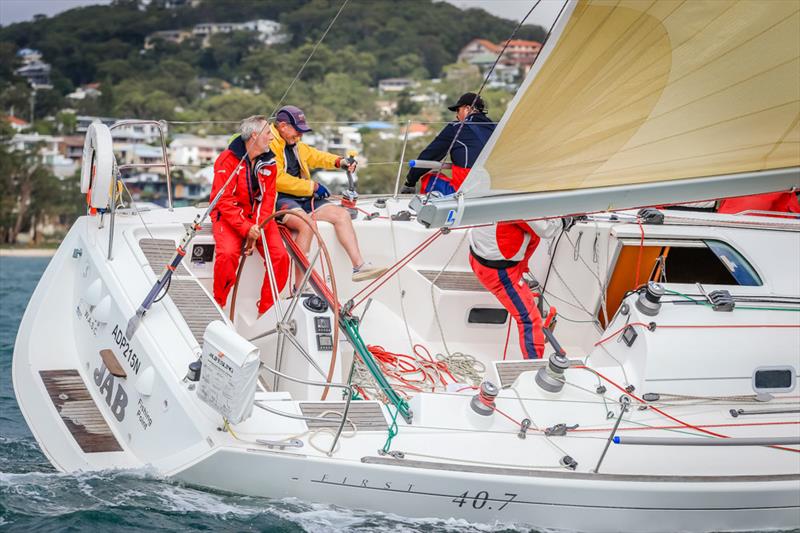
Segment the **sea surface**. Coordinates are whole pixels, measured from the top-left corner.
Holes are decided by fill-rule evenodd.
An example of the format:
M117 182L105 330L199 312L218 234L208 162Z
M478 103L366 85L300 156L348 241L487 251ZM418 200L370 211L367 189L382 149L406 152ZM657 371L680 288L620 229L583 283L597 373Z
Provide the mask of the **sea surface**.
M509 526L472 524L457 520L413 520L397 516L307 503L295 499L274 500L233 495L188 487L162 479L149 471L108 471L73 474L62 474L55 471L41 451L29 430L17 405L11 382L12 353L18 327L31 294L50 259L35 257L0 257L0 531L113 531L134 532L175 531L267 531L271 532L366 531L429 532L522 531Z

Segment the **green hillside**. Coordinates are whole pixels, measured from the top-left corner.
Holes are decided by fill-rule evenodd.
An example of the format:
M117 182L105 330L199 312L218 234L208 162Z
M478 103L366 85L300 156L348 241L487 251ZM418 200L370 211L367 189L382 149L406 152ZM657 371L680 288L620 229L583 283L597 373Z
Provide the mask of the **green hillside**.
M36 117L54 115L64 104L62 97L84 83L101 82L103 97L81 103L77 112L146 118L237 118L252 111L264 112L283 92L341 4L338 0L205 0L198 5L168 9L155 0L143 10L135 0L117 0L110 5L72 9L57 16L0 28L0 109L28 109L29 92L23 81L12 76L16 51L27 46L42 51L44 61L52 65L53 91L39 91L36 103ZM516 24L478 10L462 10L450 4L428 0L351 0L308 66L290 98L296 103L326 108L325 117L364 118L374 114L367 88L388 77L412 77L420 79L440 76L444 65L454 62L458 51L473 38L480 37L498 42L508 38ZM266 18L281 22L291 36L288 43L266 47L250 33L215 34L206 48L199 37L191 38L179 44L160 41L145 51L145 37L158 30L189 29L201 22L236 22ZM527 25L517 37L541 40L544 29ZM230 85L254 94L229 93Z

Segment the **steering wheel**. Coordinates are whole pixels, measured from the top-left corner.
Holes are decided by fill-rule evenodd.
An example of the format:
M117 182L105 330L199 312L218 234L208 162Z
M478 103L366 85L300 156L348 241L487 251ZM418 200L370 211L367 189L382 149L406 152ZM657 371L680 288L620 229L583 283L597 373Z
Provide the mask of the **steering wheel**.
M333 273L333 268L326 245L316 227L305 218L297 213L290 210L282 210L272 214L259 223L260 237L264 238L264 227L271 221L280 216L293 216L298 218L310 228L315 238L329 272ZM329 303L334 314L333 327L333 348L326 380L327 385L332 382L335 367L339 333L339 317L340 311L335 276L331 275L330 290L333 299ZM242 254L235 280L231 301L229 319L233 322L235 314L235 308L241 274L248 255ZM320 400L325 400L329 391L329 387L325 386ZM279 292L274 284L271 288L275 301ZM268 250L265 250L265 264L268 259ZM299 291L294 297L299 299L301 295ZM317 281L324 284L324 280ZM310 264L307 268L313 268ZM311 276L317 276L313 272ZM269 279L271 285L273 280Z

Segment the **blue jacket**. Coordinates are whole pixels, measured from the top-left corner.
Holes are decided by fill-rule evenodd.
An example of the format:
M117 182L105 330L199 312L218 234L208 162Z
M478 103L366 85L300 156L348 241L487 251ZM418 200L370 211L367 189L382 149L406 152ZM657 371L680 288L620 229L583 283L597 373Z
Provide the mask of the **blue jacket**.
M486 114L478 112L470 115L465 119L463 127L459 133L460 122L456 121L449 123L419 155L416 159L440 161L447 155L447 151L458 131L458 136L450 152L450 159L454 165L471 169L482 149L495 129L495 125ZM406 186L415 186L417 182L429 169L411 168L406 177Z

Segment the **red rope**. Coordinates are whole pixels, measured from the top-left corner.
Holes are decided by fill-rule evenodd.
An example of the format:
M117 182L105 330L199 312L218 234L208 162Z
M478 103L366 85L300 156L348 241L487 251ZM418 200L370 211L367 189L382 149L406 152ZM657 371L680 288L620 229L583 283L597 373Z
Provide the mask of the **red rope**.
M493 396L486 395L482 389L479 389L478 396L479 399L482 404L503 416L509 420L517 426L522 426L522 422L518 421L509 415L498 408L495 403L495 397Z
M671 325L656 325L655 329L732 329L769 328L800 328L800 324L725 324L693 325ZM650 324L641 322L632 322L620 328L610 335L597 341L594 346L600 345L617 336L629 326L641 326L650 329Z
M766 426L779 425L800 425L800 422L786 421L780 422L764 422L742 423L710 424L697 424L696 427L703 428L736 427ZM617 431L634 431L657 430L682 429L686 427L682 425L664 425L662 426L654 426L618 428ZM569 431L572 432L606 432L611 428L608 427L604 428L577 428Z
M445 362L435 360L430 356L430 352L424 346L417 344L414 348L414 356L405 354L390 352L378 345L368 345L368 349L372 354L383 372L387 377L400 383L399 387L423 393L424 389L420 386L429 383L432 390L439 386L447 387L446 375L456 384L457 380L453 375ZM419 375L420 379L411 379L412 375ZM421 354L418 350L424 350L426 355Z
M509 317L508 324L507 333L505 341L504 349L503 354L503 361L507 360L506 359L508 346L509 342L511 327L511 320Z
M585 369L593 373L625 394L633 398L643 405L648 405L650 409L675 422L683 427L692 429L719 438L730 438L729 436L704 429L702 427L690 424L679 419L654 406L649 404L631 392L630 392L596 370L582 365L576 365L575 368ZM769 447L778 449L800 453L800 450L773 445Z

